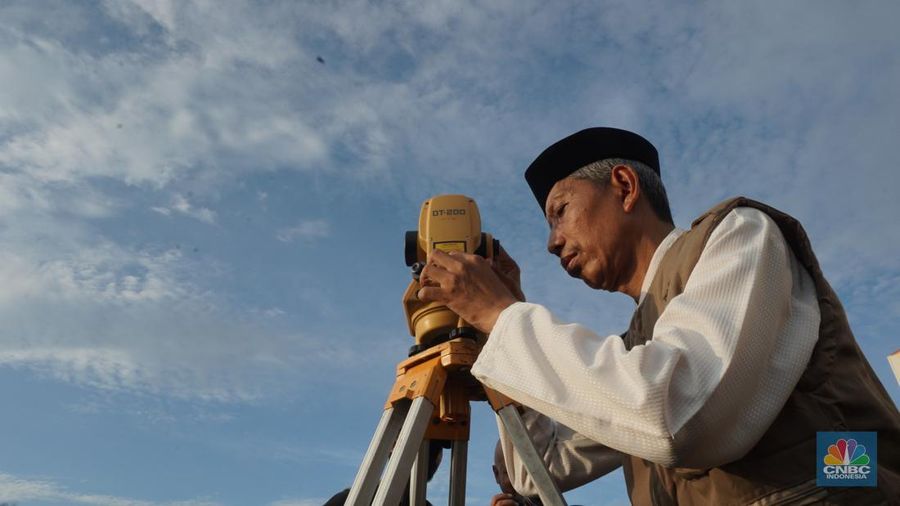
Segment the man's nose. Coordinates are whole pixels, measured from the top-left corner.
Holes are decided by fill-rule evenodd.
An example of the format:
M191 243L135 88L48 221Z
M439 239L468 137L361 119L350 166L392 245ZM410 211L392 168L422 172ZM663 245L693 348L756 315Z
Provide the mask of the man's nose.
M548 251L553 255L560 256L565 242L561 234L554 228L552 228L549 234L547 246Z

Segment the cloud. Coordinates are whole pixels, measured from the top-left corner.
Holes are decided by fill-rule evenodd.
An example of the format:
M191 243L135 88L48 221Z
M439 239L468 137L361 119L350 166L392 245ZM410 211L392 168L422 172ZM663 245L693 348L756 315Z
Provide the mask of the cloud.
M216 212L205 207L197 207L190 203L188 199L183 195L179 194L175 194L170 207L151 207L152 210L166 216L170 216L174 211L208 224L215 224L216 216Z
M176 250L136 252L123 249L110 242L101 242L90 248L65 249L72 246L57 242L57 256L49 257L37 247L28 254L9 252L0 253L3 263L0 272L6 282L4 290L0 291L0 302L7 304L37 298L59 301L89 300L117 305L138 301L157 301L189 297L187 285L175 278L175 273L184 267L181 253Z
M436 177L442 173L436 163L442 156L462 174L475 175L468 152L486 153L498 147L483 131L500 129L512 116L477 95L506 69L490 70L500 47L485 51L465 44L458 53L442 51L430 56L415 44L424 28L440 37L450 35L444 23L460 21L466 30L477 31L485 27L467 9L405 5L396 13L347 2L337 8L283 4L260 10L250 3L231 4L107 2L101 11L93 14L103 25L127 30L124 43L91 53L82 52L58 31L23 30L14 22L6 28L6 61L12 92L7 103L12 134L0 148L0 162L46 181L73 181L93 177L111 177L131 184L164 187L189 178L228 182L243 173L284 167L329 171L337 164L349 168L349 177L385 175L395 161L407 156ZM305 34L325 32L337 53L327 69L316 63ZM412 64L408 82L398 82L390 76L395 63ZM485 75L484 83L469 90L455 88L455 81L481 82L479 75ZM478 129L462 128L476 112L483 123ZM37 84L57 91L49 96L33 94ZM474 101L475 110L467 110L466 102ZM469 146L464 152L454 146Z
M88 55L59 41L59 34L27 32L9 24L4 31L5 49L0 57L0 70L9 82L7 125L13 134L5 139L0 155L0 163L34 175L44 181L75 181L98 176L120 179L131 184L163 186L210 166L231 171L294 164L307 165L323 157L326 148L316 132L300 117L286 113L281 106L254 99L257 93L278 96L266 79L258 78L251 82L239 66L243 63L260 68L273 68L295 55L289 32L241 29L242 23L210 6L208 11L193 12L193 16L205 17L219 29L232 31L227 35L175 24L162 37L142 36L142 45ZM122 21L139 34L147 22L166 21L168 9L152 8L156 18L149 19L119 1L106 4L106 25ZM34 94L33 88L50 86L57 94ZM190 17L195 7L190 6L184 14ZM202 40L181 37L190 34Z
M121 497L74 492L51 481L27 479L4 473L0 473L0 501L58 501L70 504L78 504L103 506L213 506L220 503L204 500L196 500L165 502L153 502Z
M146 392L180 398L227 402L247 402L277 394L294 383L283 381L286 376L296 376L296 369L328 359L354 365L356 359L329 341L318 342L296 331L267 326L252 308L236 307L224 295L205 288L228 270L207 259L191 259L175 249L132 249L96 236L88 240L89 231L46 223L35 231L12 227L0 239L0 279L5 280L0 295L0 317L6 322L0 332L0 362L2 366L28 370L57 379L109 391ZM268 308L264 313L267 320L285 313L281 308Z
M330 233L330 227L329 223L323 220L310 220L302 222L295 226L279 230L276 237L279 241L290 243L298 239L303 240L313 240L319 238L327 237Z

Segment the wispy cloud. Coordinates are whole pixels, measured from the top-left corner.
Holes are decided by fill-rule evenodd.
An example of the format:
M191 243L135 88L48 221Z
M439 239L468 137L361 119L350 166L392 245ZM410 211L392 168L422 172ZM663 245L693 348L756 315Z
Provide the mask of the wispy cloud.
M154 211L166 216L171 215L173 211L180 213L208 224L215 224L216 212L208 208L194 206L184 195L175 194L169 207L162 207L158 206L150 208Z
M313 240L319 238L327 237L330 233L330 226L328 222L324 220L310 220L302 222L295 226L282 229L277 232L276 237L279 241L290 243L296 240Z
M52 229L44 230L55 237L24 235L32 238L27 248L0 238L0 247L21 253L0 253L0 277L4 283L0 295L0 316L6 323L0 331L0 365L35 371L57 379L107 390L142 391L184 398L194 398L232 402L248 401L274 394L290 383L277 380L323 358L354 362L333 343L315 341L292 330L277 330L266 326L252 309L241 309L237 315L225 297L203 288L220 274L205 261L187 259L179 250L135 250L97 239L92 246L84 246L86 241L77 230L60 228L55 235ZM263 311L267 319L284 314L284 310L276 307Z

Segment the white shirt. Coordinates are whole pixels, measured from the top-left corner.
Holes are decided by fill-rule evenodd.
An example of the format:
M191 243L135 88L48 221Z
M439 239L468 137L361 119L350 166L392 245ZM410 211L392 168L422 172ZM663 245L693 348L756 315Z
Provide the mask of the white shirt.
M813 281L786 244L776 224L765 214L753 208L736 208L713 231L682 293L673 298L658 319L651 340L628 351L619 335L603 337L578 324L560 322L542 305L517 302L502 312L471 372L484 384L531 408L524 417L535 444L563 491L577 487L620 466L622 453L672 467L709 468L739 459L754 446L777 416L805 369L818 338L820 315ZM516 489L525 496L537 493L499 422L507 470ZM642 301L664 254L683 230L674 229L658 247L646 272L641 292Z

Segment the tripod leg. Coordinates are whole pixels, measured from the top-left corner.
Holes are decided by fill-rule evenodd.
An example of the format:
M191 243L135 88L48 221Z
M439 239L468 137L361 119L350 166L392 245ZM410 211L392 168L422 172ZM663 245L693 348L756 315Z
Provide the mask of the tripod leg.
M375 493L382 470L392 445L398 434L409 409L409 403L400 403L394 407L385 410L378 425L352 486L350 493L345 503L349 506L368 506L371 502L372 498Z
M434 405L424 397L417 397L412 403L408 415L395 445L381 485L378 489L373 504L377 506L395 505L399 503L412 465L424 436L425 431L434 409Z
M519 413L514 405L508 405L497 412L503 423L505 428L513 443L516 450L526 467L528 472L538 489L541 501L546 506L566 506L566 502L544 464L543 460L538 454Z
M419 450L417 458L414 462L410 478L410 504L413 506L425 506L427 486L427 475L430 458L429 451L429 444L427 440L423 440Z
M468 441L464 440L456 440L452 442L452 447L450 477L450 487L449 506L465 506L466 475L467 455L467 447Z

